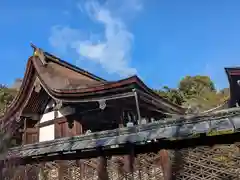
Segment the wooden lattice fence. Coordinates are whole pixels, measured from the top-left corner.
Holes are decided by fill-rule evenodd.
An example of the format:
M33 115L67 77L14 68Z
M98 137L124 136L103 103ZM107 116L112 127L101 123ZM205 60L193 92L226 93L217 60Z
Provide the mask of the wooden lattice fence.
M240 146L239 142L234 144L224 145L215 145L211 147L203 146L178 150L169 150L171 166L171 175L168 179L191 180L240 180ZM60 180L95 180L99 179L97 169L98 159L89 159L87 160L61 161L41 163L37 163L23 166L17 166L5 165L1 179L6 180ZM123 156L114 157L108 158L107 164L108 178L110 180L159 180L164 179L163 171L159 162L159 154L154 153L138 154L134 161L133 172L125 172L122 162ZM102 179L107 179L106 177L102 177Z

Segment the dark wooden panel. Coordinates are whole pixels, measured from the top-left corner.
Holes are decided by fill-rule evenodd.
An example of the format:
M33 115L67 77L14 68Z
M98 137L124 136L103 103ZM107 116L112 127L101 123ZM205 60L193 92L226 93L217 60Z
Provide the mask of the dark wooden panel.
M55 138L67 137L69 136L67 122L66 117L61 117L63 118L57 118L59 119L55 120Z
M29 132L31 133L27 132L26 133L26 144L30 144L38 142L38 136L37 132Z
M79 121L75 120L74 123L76 135L79 135L83 133L82 125Z
M63 122L59 124L60 126L61 137L68 137L68 129L67 122Z
M55 139L61 138L60 130L60 126L59 123L55 123L54 126L55 124Z
M82 126L80 122L81 121L74 120L77 118L74 116L66 116L68 117L64 117L56 119L53 121L55 125L55 138L68 137L70 137L82 134ZM71 121L73 121L74 125L72 128L69 128L68 124L68 120Z

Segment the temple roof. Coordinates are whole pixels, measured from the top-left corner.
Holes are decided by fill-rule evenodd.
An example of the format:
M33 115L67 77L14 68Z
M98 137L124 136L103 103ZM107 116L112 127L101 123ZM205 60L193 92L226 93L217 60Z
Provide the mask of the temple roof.
M38 88L38 86L41 86L40 89L43 88L51 98L64 102L79 102L84 99L90 99L96 96L103 96L106 94L115 94L121 92L126 92L134 88L141 91L141 92L153 97L157 100L162 102L165 106L169 107L179 114L184 114L184 109L172 103L161 97L155 93L142 82L137 76L133 76L128 78L117 81L111 82L92 74L82 69L68 63L44 51L33 45L31 46L34 50L34 55L30 57L27 63L25 74L20 88L19 92L15 98L5 114L6 115L0 119L4 120L11 119L16 119L16 116L20 116L23 109L26 105L31 96Z

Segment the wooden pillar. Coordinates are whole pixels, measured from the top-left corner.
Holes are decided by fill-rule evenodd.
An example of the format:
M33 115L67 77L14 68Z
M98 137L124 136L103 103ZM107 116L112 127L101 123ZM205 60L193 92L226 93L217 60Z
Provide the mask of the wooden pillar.
M58 178L59 180L72 179L70 178L71 176L68 171L69 167L67 163L62 160L58 161L57 162L59 166L58 171Z
M74 135L79 135L83 134L83 128L81 123L80 120L77 120L78 117L75 116L74 124L75 132L76 134ZM84 173L83 175L84 171L84 162L83 164L82 160L76 160L76 164L78 168L79 166L80 172L80 180L83 180L84 178Z
M39 176L39 172L40 168L39 168L34 165L30 165L26 166L27 168L27 173L26 171L27 176L27 180L37 179Z
M80 121L74 120L74 127L75 131L74 129L75 133L74 135L79 135L83 134L83 129L82 125Z
M107 159L105 155L101 152L101 154L98 160L97 172L98 174L98 180L108 180L109 178L108 179L107 164Z
M132 149L131 152L127 155L124 156L124 166L123 166L125 171L129 173L132 172L133 172L133 168L134 160L135 156L134 158L134 153Z
M123 112L122 109L119 109L118 113L119 117L118 115L119 119L118 124L119 128L125 127L124 126Z
M40 127L38 126L34 127L37 129L37 142L39 142L40 136Z
M140 107L139 104L138 95L135 89L132 91L134 91L134 95L135 99L136 107L138 119L138 122L141 126L142 122L140 111Z
M168 150L163 149L159 151L160 160L158 164L161 166L163 172L164 180L171 180L172 173L171 170L171 162Z
M79 176L80 179L78 180L83 180L84 178L84 173L83 175L84 171L84 162L83 164L82 160L76 160L76 164L78 168L79 166L80 172L80 178Z
M121 175L123 171L127 173L133 173L133 169L134 157L135 159L134 154L134 150L132 145L129 145L128 147L129 153L128 155L124 155L123 158L123 163L122 161L123 166L122 168L124 169L120 170L119 168L119 173L121 173ZM123 113L123 109L119 109L118 113L119 115L119 120L118 125L119 123L119 128L125 127L124 126L124 120Z
M26 132L27 128L27 120L28 119L24 118L24 124L22 137L23 141L22 142L23 145L27 143L26 140L27 142L27 136Z
M130 172L130 179L133 179L134 165L135 156L134 153L134 148L130 143L128 146L129 154L124 156L124 163L123 168L125 172L129 174Z
M4 175L3 175L4 161L2 159L0 162L0 179L3 179Z
M49 172L48 170L47 173L44 169L45 165L45 163L40 163L41 167L40 165L39 172L39 180L46 180L48 178Z

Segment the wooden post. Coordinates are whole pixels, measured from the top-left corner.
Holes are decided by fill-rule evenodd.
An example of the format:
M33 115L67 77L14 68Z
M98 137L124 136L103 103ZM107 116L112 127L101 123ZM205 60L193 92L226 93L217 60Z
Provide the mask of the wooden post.
M77 116L74 121L75 133L75 135L79 135L83 134L83 129L82 124L81 124L79 119L77 120L76 121ZM80 169L80 180L83 180L84 178L84 173L83 175L84 171L84 162L83 164L82 160L76 160L76 163L77 165Z
M172 176L171 167L171 163L168 151L164 149L160 150L159 153L160 159L159 164L161 167L163 172L164 180L171 180L171 174Z
M103 153L101 149L100 152L101 154L98 160L98 165L97 170L98 176L98 180L108 180L109 178L108 179L107 164L107 159L105 155Z
M27 118L24 118L24 124L22 137L23 141L22 140L23 145L28 143L26 142L27 140L27 136L26 132L27 128Z
M128 146L129 154L124 156L124 165L123 167L126 173L131 173L130 175L131 177L129 178L133 179L134 163L135 157L134 152L134 148L130 143Z
M4 179L3 172L4 165L4 161L2 159L0 162L0 179Z
M132 91L134 91L134 95L136 104L137 115L138 117L138 121L140 125L142 124L141 119L140 109L139 104L138 95L135 89Z
M134 155L134 150L132 146L133 145L129 145L129 154L127 155L125 155L123 156L123 160L122 164L123 164L122 170L120 167L119 171L121 174L124 170L124 172L131 173L133 172ZM123 113L123 109L119 109L119 128L125 127L124 126L124 120Z
M65 161L64 163L64 160L61 160L57 161L57 162L59 166L58 171L58 179L60 180L71 179L71 177L68 171L69 166L68 165Z
M117 110L118 117L119 119L118 120L118 124L119 128L125 127L124 126L124 121L123 116L123 112L122 108L121 108Z
M48 172L44 171L44 169L45 163L40 163L41 167L40 165L39 172L39 180L45 180L48 178L49 170Z

